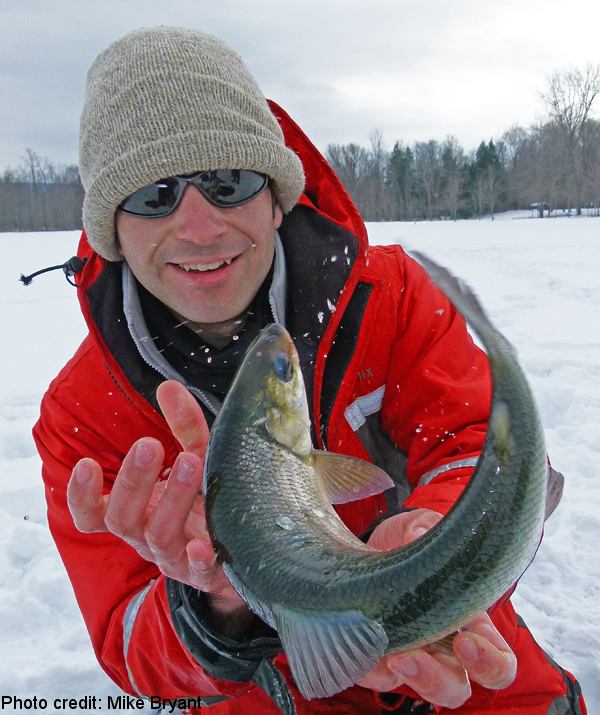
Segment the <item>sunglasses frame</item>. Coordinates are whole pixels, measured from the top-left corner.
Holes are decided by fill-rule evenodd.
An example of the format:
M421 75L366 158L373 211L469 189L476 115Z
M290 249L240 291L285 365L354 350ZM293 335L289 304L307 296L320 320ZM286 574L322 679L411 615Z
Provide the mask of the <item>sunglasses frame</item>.
M269 179L268 175L248 169L230 170L220 170L207 170L201 171L188 175L176 175L160 179L145 186L135 192L122 201L117 209L125 213L136 217L149 219L166 217L172 214L178 207L189 184L191 184L197 188L205 199L212 205L224 209L237 207L245 204L257 197L266 188L269 183ZM199 182L198 178L208 173L216 173L220 171L236 171L253 174L263 179L261 186L253 193L249 196L241 200L225 204L215 200ZM132 211L125 208L128 201L139 192L154 186L160 182L169 180L175 180L179 189L175 203L163 213L147 214Z

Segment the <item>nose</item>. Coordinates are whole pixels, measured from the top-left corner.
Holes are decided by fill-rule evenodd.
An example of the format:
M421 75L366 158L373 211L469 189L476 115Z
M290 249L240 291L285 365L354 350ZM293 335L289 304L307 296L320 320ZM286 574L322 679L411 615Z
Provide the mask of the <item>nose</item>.
M193 184L188 184L185 189L179 205L172 215L173 221L175 222L174 231L175 236L179 239L193 242L199 245L209 245L224 232L226 223L223 214L224 210L212 205Z

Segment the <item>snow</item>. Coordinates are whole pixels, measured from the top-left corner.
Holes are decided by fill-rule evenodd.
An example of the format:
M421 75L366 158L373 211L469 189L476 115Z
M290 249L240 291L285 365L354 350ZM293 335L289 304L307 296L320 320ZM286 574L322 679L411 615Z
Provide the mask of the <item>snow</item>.
M496 216L496 220L368 224L371 243L401 243L406 249L422 251L473 286L494 323L516 347L537 399L545 426L548 450L554 467L566 475L564 499L547 524L544 541L534 562L518 586L513 602L541 644L555 660L578 676L591 712L600 712L600 573L595 552L600 540L600 219L588 218L532 219L530 211ZM39 461L31 435L43 392L86 334L74 288L68 285L61 272L40 276L28 288L19 284L18 275L63 262L76 252L78 232L49 233L0 234L3 260L0 266L0 317L6 347L1 356L0 394L0 695L48 700L47 712L60 712L52 706L55 698L97 696L106 710L107 696L121 693L98 666L66 574L48 531Z

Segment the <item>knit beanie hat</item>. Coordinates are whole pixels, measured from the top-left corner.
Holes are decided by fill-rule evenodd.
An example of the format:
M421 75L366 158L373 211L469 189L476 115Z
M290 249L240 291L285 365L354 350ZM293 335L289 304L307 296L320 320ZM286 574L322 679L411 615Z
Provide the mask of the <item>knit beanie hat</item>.
M80 123L80 171L85 193L83 221L89 243L101 256L112 261L122 260L115 238L115 210L125 198L145 185L169 176L218 169L248 169L267 174L270 178L270 186L284 214L292 209L304 188L303 166L296 154L285 146L282 132L255 80L239 56L225 43L214 36L188 29L168 27L135 30L113 43L98 56L88 72L85 100Z

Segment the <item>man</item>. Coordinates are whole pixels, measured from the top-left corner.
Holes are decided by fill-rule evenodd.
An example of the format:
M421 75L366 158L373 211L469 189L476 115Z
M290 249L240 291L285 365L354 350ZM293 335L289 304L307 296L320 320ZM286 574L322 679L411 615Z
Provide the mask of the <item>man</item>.
M312 402L316 445L374 461L389 471L398 486L392 492L338 508L346 526L378 548L400 547L431 528L454 503L469 477L484 439L490 391L487 361L468 336L461 318L399 247L368 248L364 224L328 165L291 119L276 104L269 107L241 59L220 40L194 31L165 27L133 32L104 50L90 69L81 124L80 167L86 192L80 256L88 258L79 282L79 297L91 333L45 395L35 436L44 464L50 526L70 576L100 664L123 690L150 698L199 698L216 713L276 712L287 707L281 686L285 678L299 713L462 712L585 713L577 681L542 653L506 599L478 617L455 639L453 656L424 649L388 656L359 684L329 699L305 701L295 687L275 633L251 613L227 581L215 558L207 533L200 490L208 430L247 347L263 326L275 320L286 324L295 341Z

